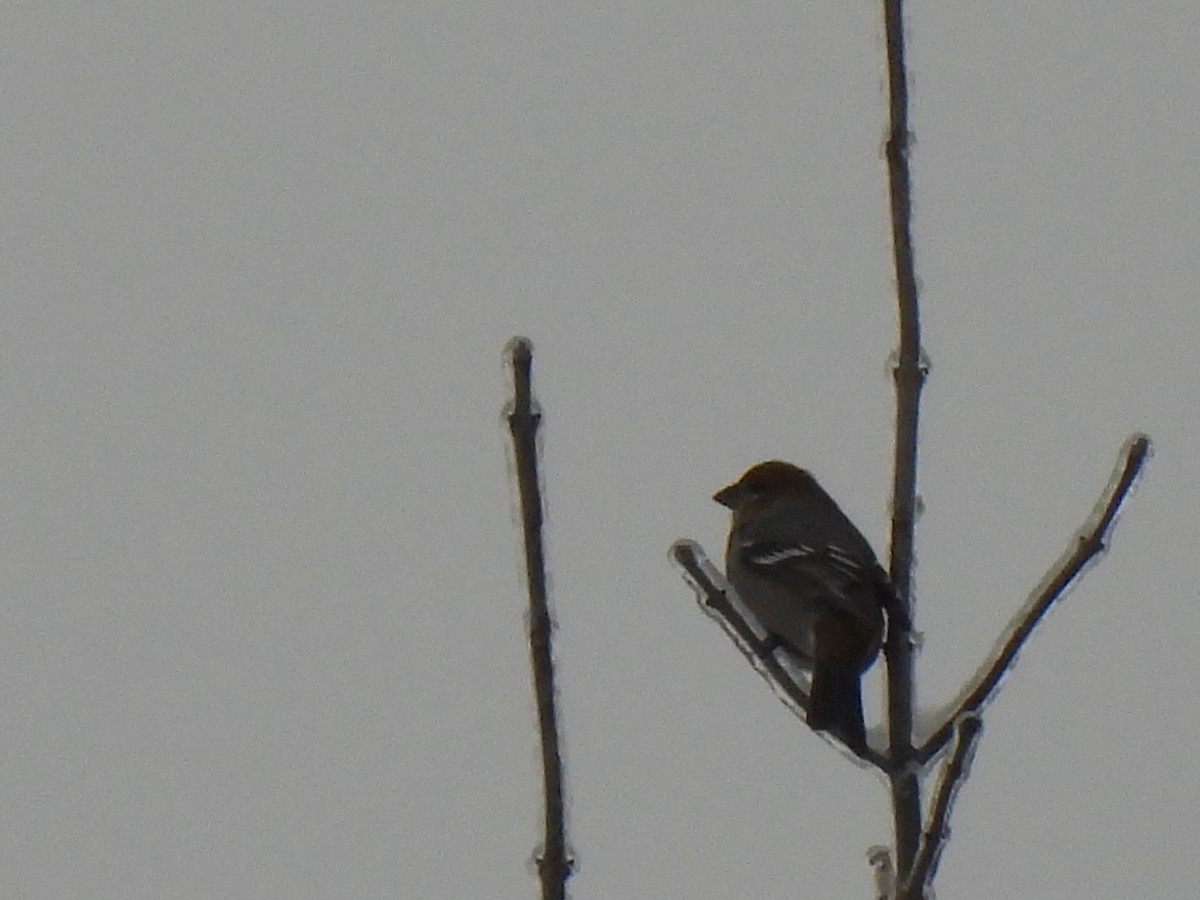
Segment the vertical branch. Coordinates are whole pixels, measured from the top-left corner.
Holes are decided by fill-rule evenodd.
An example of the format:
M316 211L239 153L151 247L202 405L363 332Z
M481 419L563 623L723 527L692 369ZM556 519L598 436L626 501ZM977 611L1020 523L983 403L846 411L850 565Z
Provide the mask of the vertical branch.
M921 825L920 790L917 774L906 764L912 755L913 695L913 655L907 627L912 621L911 577L916 503L917 444L920 394L925 375L921 355L918 298L911 228L911 185L908 161L908 94L903 25L902 0L883 0L887 61L890 123L886 148L894 264L899 312L900 347L894 374L897 402L890 565L891 576L897 591L900 617L903 627L890 627L886 650L888 693L889 743L893 766L891 777L898 877L902 882L907 878L919 844Z
M563 792L563 774L556 715L552 644L553 624L549 613L542 532L542 502L538 478L536 436L541 417L534 404L531 385L532 347L526 338L514 338L507 347L513 371L514 397L508 419L513 443L518 482L529 598L530 651L541 746L545 818L543 843L537 866L542 883L542 900L564 900L571 866L566 849Z

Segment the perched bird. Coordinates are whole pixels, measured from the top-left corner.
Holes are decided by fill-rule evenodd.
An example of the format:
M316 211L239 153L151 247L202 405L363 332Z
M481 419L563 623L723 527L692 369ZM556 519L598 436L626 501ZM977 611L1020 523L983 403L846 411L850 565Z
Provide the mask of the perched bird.
M767 461L751 467L738 481L718 491L713 498L733 511L726 558L727 577L740 599L779 645L786 647L812 674L807 722L814 730L829 731L855 750L866 748L860 678L876 657L883 638L885 609L891 609L895 593L871 546L809 472L782 461Z

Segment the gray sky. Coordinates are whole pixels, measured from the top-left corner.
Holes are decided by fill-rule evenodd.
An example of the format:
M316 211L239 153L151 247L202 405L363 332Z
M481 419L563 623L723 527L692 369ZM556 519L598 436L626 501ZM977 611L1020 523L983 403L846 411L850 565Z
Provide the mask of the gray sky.
M532 336L544 434L549 537L579 899L868 896L865 849L890 835L884 787L794 720L698 607L665 556L672 539L691 536L719 556L726 519L709 494L758 459L783 456L811 467L882 552L890 475L891 393L885 364L895 342L883 164L882 44L874 4L712 3L161 3L11 5L4 12L0 346L2 543L0 884L17 899L531 897L539 785L523 629L524 596L500 413L507 392L500 348L514 332ZM933 708L954 695L1091 509L1127 435L1145 429L1157 441L1148 476L1121 518L1112 550L1043 626L993 706L939 881L939 897L1194 897L1198 874L1196 509L1200 338L1197 167L1200 6L1180 0L1104 3L915 4L911 12L916 240L932 375L925 400L919 542L920 701Z

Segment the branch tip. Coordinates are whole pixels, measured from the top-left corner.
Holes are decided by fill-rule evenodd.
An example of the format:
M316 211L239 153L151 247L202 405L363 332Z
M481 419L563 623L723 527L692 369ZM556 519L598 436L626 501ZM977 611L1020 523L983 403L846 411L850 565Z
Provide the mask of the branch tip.
M533 351L532 341L524 336L517 335L509 339L504 348L504 356L510 360L514 365L528 365L531 360Z

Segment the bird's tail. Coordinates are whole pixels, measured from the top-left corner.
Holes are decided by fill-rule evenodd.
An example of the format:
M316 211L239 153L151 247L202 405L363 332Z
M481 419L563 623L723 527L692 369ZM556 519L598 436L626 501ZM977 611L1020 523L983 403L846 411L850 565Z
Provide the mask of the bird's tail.
M818 659L812 678L809 706L807 720L810 727L818 731L827 731L839 738L852 749L861 750L866 749L865 728L862 706L860 673L854 668L821 663Z

